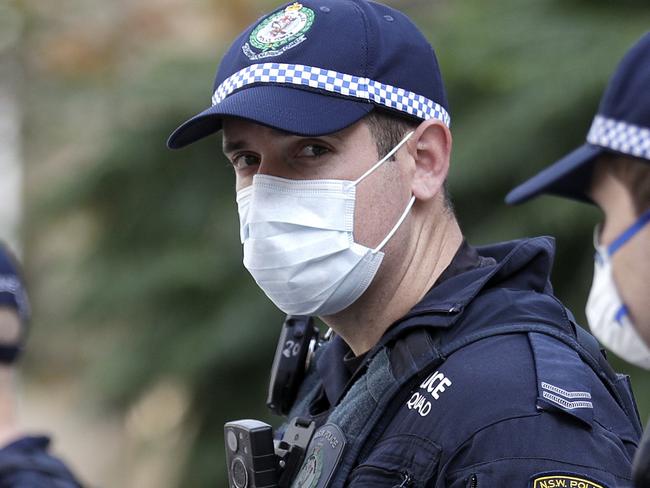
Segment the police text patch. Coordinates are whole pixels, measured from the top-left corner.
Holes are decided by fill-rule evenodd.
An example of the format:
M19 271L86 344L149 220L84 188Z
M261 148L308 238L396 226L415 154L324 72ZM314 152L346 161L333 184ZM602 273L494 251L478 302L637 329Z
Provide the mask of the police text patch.
M536 474L532 477L528 488L608 488L608 486L602 483L589 479L582 475L564 472L548 472Z

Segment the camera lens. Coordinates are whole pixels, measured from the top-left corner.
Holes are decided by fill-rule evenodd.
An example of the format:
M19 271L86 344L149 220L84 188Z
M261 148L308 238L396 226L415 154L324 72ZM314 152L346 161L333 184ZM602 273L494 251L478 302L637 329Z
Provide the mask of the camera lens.
M240 457L236 457L231 464L231 468L232 480L234 483L236 488L247 488L248 484L248 474L244 463Z
M238 447L238 442L237 437L234 431L233 430L229 430L227 434L227 442L228 446L231 451L236 452Z

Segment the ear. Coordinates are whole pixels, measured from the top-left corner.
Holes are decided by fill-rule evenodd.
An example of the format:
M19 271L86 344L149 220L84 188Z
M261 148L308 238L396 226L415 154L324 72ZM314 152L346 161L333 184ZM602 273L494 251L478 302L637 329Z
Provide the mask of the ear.
M409 147L409 151L414 160L415 169L411 183L411 191L417 200L429 200L439 193L448 175L452 142L452 137L448 128L441 121L430 119L421 123L413 134Z

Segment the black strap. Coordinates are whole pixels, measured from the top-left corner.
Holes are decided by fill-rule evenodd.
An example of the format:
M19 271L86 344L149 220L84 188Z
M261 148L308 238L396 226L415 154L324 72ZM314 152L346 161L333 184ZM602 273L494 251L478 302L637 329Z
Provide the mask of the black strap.
M370 432L359 454L359 459L364 459L370 452L398 411L412 394L415 388L444 361L432 339L428 329L422 328L414 330L393 345L390 352L390 361L393 374L398 379L410 376L408 380L404 383L395 396L388 404L380 420Z

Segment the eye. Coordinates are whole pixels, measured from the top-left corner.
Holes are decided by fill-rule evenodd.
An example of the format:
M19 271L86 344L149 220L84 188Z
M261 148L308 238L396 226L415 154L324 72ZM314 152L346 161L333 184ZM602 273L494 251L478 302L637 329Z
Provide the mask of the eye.
M252 166L259 165L260 161L259 156L253 154L247 153L239 154L234 156L231 161L233 167L237 170L244 170Z
M331 152L330 149L324 146L316 144L310 144L302 147L298 153L296 157L301 157L316 158L320 157Z

